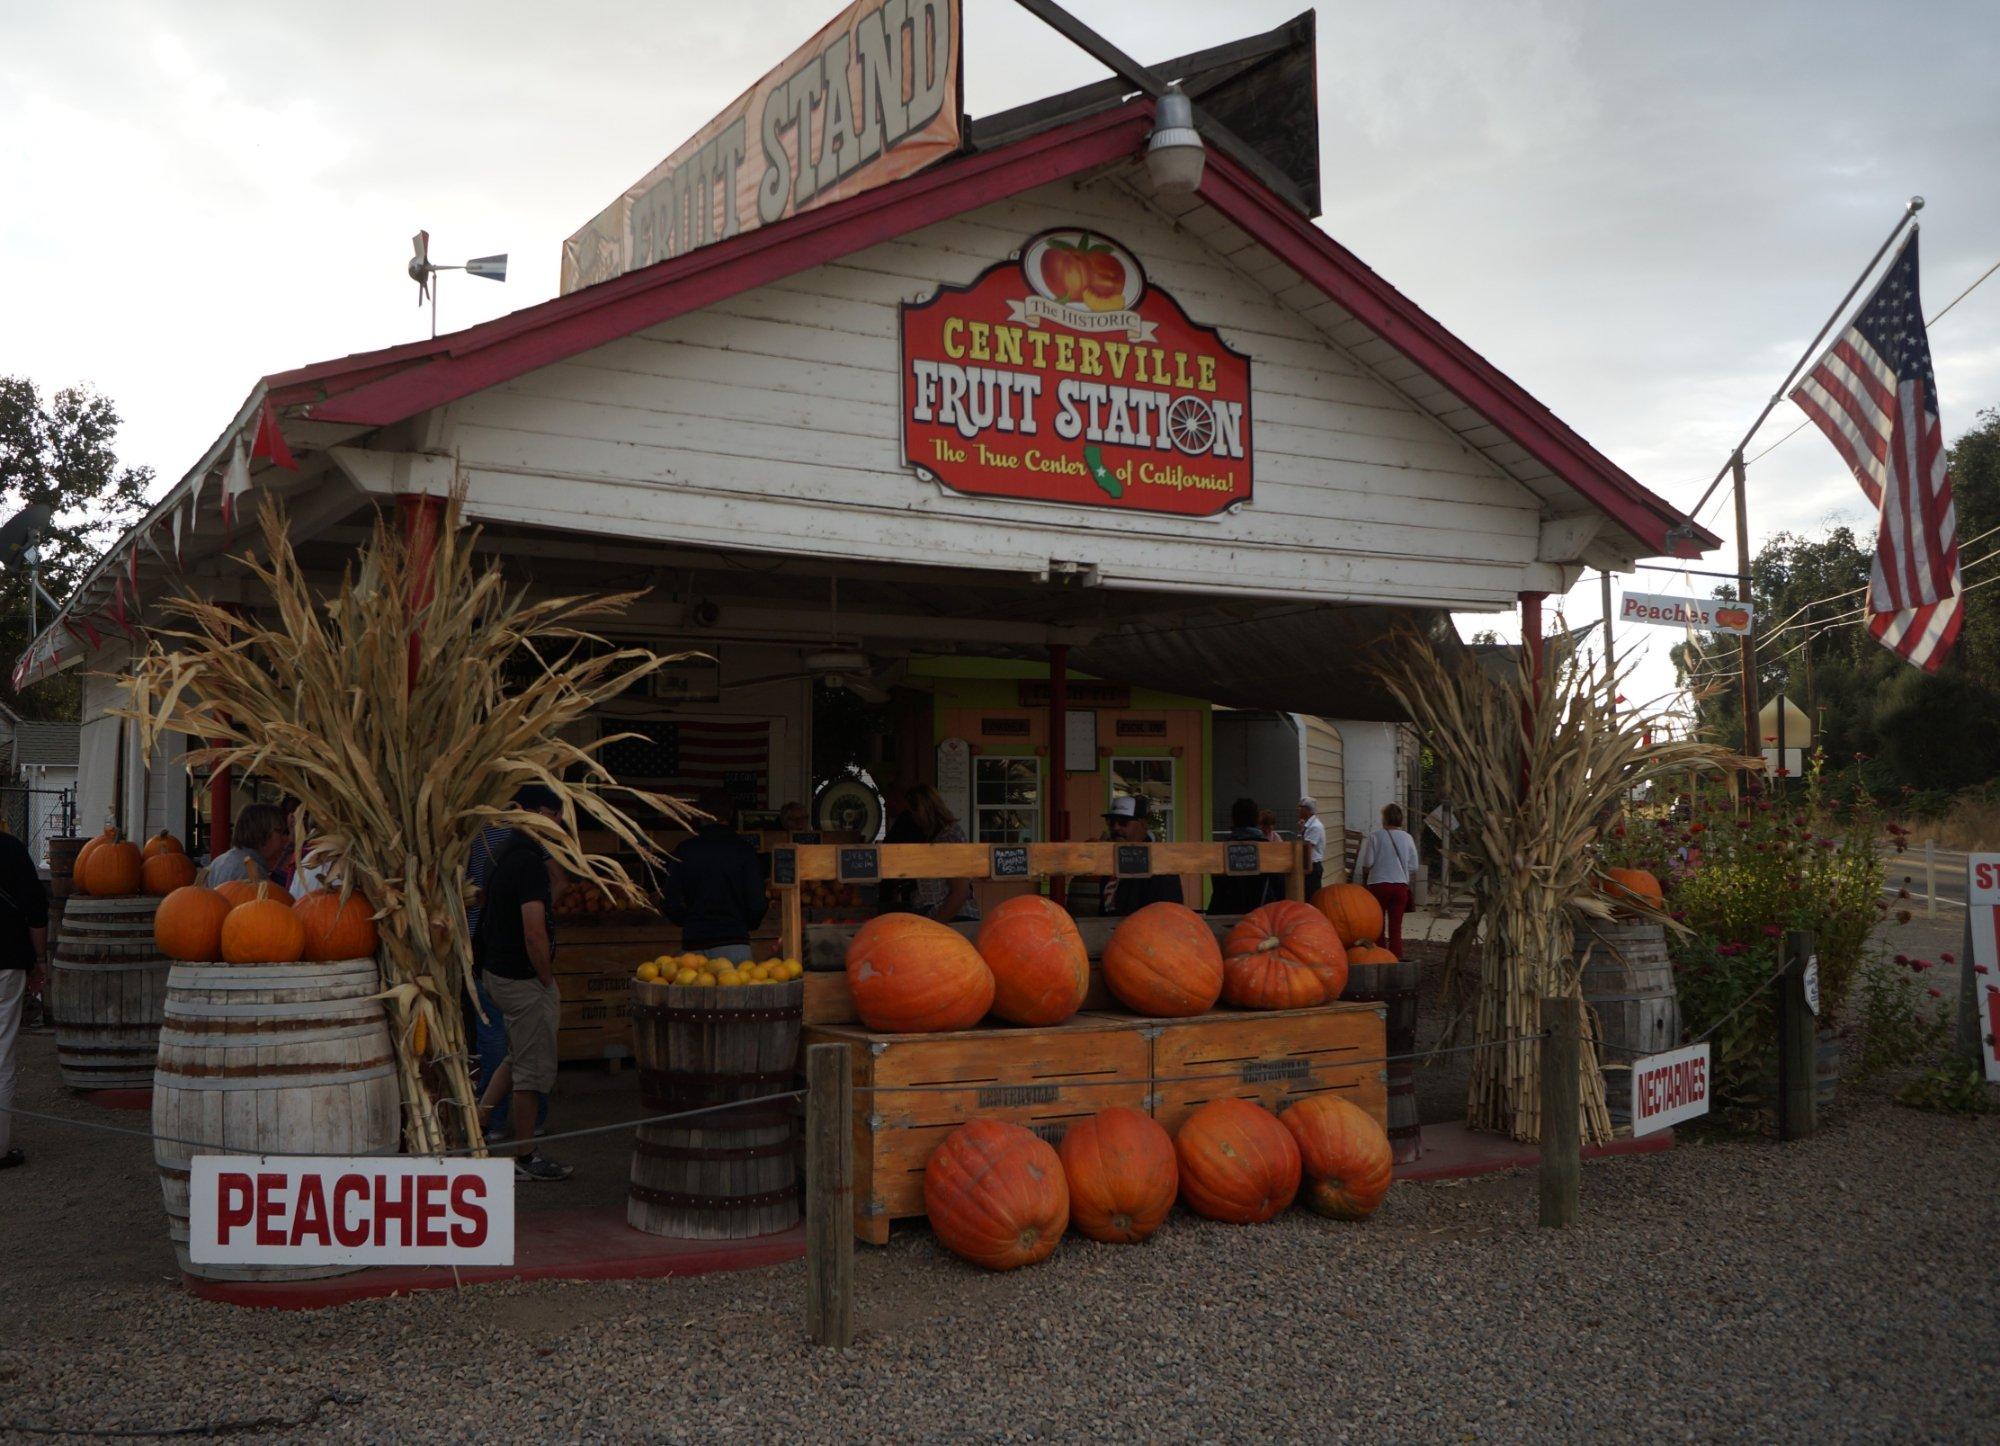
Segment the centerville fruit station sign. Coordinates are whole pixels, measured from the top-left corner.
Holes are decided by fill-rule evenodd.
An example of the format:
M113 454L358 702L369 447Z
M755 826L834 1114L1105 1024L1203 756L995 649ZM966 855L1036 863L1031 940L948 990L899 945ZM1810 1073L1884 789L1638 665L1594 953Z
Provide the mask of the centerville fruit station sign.
M1250 360L1224 343L1213 329L1194 323L1168 293L1150 285L1137 258L1116 240L1085 230L1059 230L1031 238L1016 258L989 268L967 287L945 287L930 300L901 309L904 459L921 476L963 493L1197 516L1214 515L1249 500L1252 484Z

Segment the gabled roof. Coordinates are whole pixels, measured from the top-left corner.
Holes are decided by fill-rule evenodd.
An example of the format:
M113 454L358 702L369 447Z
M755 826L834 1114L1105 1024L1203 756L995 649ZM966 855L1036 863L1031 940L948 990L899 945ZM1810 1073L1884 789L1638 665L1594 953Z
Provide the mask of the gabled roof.
M76 722L60 722L21 720L14 724L13 761L15 768L41 765L74 767L78 765L80 728Z
M274 409L295 449L310 450L327 435L390 425L745 292L1041 186L1140 158L1152 127L1153 104L1142 97L1020 136L895 182L443 337L355 355L263 377L203 460L95 565L61 617L36 641L15 671L17 684L67 663L65 633L90 632L90 611L113 604L116 624L124 625L121 573L146 567L139 544L165 557L160 536L191 491ZM1379 374L1531 488L1563 487L1636 539L1646 555L1695 556L1721 541L1623 471L1528 393L1326 234L1220 146L1211 146L1197 201L1303 279L1341 329L1366 338L1350 348ZM1367 356L1370 348L1397 361L1394 374Z

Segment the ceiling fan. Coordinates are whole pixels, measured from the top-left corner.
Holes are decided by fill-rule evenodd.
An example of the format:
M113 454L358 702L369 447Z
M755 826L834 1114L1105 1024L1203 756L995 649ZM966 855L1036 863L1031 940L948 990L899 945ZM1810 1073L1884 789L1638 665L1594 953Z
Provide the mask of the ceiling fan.
M901 667L896 663L878 675L872 668L868 655L839 641L838 580L830 577L829 629L825 647L804 654L800 670L746 679L724 685L724 690L811 678L830 688L849 692L866 702L878 704L888 701L890 693L883 683Z

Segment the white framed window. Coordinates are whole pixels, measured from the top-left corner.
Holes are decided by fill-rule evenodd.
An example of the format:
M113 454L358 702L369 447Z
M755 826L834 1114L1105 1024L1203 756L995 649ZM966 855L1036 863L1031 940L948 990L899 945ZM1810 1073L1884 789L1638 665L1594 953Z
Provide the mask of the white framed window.
M1109 764L1109 797L1114 801L1122 797L1144 797L1149 801L1152 814L1150 833L1154 841L1170 841L1175 838L1176 760L1171 757L1113 757Z
M1003 844L1036 842L1041 840L1041 759L1034 756L979 756L974 758L974 815L971 836L974 842Z

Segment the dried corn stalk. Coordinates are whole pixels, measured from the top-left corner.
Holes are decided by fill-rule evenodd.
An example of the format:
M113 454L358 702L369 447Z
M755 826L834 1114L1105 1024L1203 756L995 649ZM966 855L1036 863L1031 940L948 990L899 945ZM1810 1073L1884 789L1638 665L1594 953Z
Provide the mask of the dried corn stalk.
M282 510L267 507L261 519L266 560L242 559L270 600L246 613L188 596L166 604L186 625L162 630L126 681L127 716L140 724L148 750L164 731L210 740L188 760L259 777L299 800L313 861L376 906L384 995L393 1013L407 1147L420 1153L481 1143L460 999L471 983L471 951L462 884L474 841L488 825L510 825L536 834L570 876L593 881L622 903L640 904L644 897L617 861L583 851L579 825L606 829L644 859L658 854L643 830L612 799L620 793L677 821L690 814L671 799L620 787L596 759L609 737L581 747L565 740L562 731L672 659L638 648L610 650L586 626L621 613L637 594L532 601L493 565L475 566L473 533L459 531L454 498L429 558L384 521L331 598L314 593L294 556ZM516 789L534 781L551 787L563 804L561 824L510 807ZM502 666L526 654L538 663L530 680L503 687Z
M1456 822L1453 835L1474 894L1473 917L1453 941L1478 939L1480 987L1474 1005L1474 1042L1490 1046L1473 1053L1467 1121L1529 1142L1541 1138L1538 1036L1544 997L1581 997L1581 970L1571 956L1577 915L1609 916L1611 909L1596 888L1598 831L1636 787L1657 777L1694 768L1727 769L1738 761L1723 748L1666 735L1664 716L1644 710L1615 713L1599 664L1572 651L1539 690L1532 684L1525 649L1513 675L1496 679L1468 657L1446 661L1429 638L1410 631L1396 638L1376 670L1442 761ZM1608 1139L1610 1129L1593 1023L1586 1016L1581 1086L1585 1140Z

